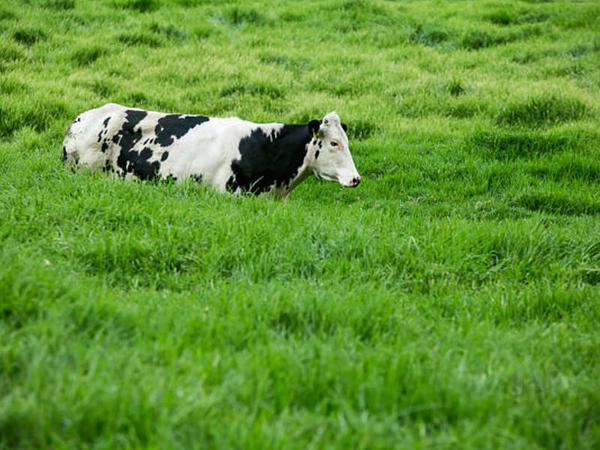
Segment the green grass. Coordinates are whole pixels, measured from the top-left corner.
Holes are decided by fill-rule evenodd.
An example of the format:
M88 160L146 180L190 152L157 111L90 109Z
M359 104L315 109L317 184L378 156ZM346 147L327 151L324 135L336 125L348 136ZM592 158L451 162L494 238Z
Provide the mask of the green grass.
M600 121L600 6L597 2L389 1L230 2L138 0L3 1L0 5L0 449L231 448L328 449L332 448L591 449L600 448ZM238 116L255 121L305 122L335 109L349 126L352 152L364 182L356 191L309 179L285 201L221 195L197 184L136 183L66 170L61 163L62 133L77 113L108 102L164 111Z

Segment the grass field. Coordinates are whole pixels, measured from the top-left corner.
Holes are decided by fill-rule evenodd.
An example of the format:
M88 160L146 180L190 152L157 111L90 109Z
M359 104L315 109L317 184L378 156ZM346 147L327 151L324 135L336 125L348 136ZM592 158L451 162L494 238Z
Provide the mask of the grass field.
M600 449L600 3L593 1L327 1L285 2L3 0L0 4L0 449L122 448L404 449ZM154 110L301 123L335 109L349 126L351 149L363 182L355 191L310 179L293 192L288 201L219 195L199 184L128 183L105 176L66 171L61 162L63 131L77 113L110 101Z

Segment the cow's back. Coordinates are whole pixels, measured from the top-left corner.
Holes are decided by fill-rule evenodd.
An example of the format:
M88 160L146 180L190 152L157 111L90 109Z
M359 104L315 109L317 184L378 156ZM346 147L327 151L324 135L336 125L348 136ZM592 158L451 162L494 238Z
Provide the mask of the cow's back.
M217 134L206 127L201 134L199 126L211 121L208 117L197 115L168 114L125 107L117 104L108 104L99 108L87 111L78 116L66 132L63 149L63 156L66 161L93 171L100 170L110 171L127 178L151 179L156 178L177 178L194 176L192 162L203 155L215 159L214 150Z

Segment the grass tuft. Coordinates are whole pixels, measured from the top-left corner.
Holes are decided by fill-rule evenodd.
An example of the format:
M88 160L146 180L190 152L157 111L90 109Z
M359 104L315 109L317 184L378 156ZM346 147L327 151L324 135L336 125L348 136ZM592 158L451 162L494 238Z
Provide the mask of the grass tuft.
M485 15L484 18L493 24L503 26L527 24L543 22L549 20L549 15L541 11L527 10L519 10L508 8L494 11Z
M409 42L416 44L432 47L440 44L446 42L449 38L449 33L442 29L438 29L428 25L418 24L414 29L409 36Z
M581 269L580 274L581 280L586 283L595 286L600 284L600 267L596 268Z
M217 30L214 26L207 24L195 24L192 29L192 32L195 37L200 40L207 39L213 35L217 34Z
M0 43L0 63L8 63L16 61L25 58L25 54L21 47L13 43L9 42Z
M52 10L59 11L64 11L74 9L76 5L75 4L75 0L49 0L45 2L45 7Z
M596 183L600 182L600 163L592 156L583 156L567 152L563 152L565 153L544 162L537 162L531 165L528 171L533 175L545 179L549 179L560 182L571 181L582 183Z
M28 89L28 85L20 81L13 78L6 77L0 79L0 91L4 94L10 94L17 93L21 94L25 93Z
M56 117L65 116L69 109L65 101L40 96L38 96L25 103L18 103L11 99L0 104L0 137L8 137L12 135L23 128L29 128L38 131L44 131L51 127L55 123Z
M533 128L541 128L582 119L590 115L591 113L587 105L582 101L577 98L555 95L557 94L547 94L545 95L533 96L524 101L516 102L512 102L504 106L496 118L496 124L503 126Z
M377 133L379 128L371 121L364 119L352 120L348 125L348 135L350 140L364 140L368 139L373 136Z
M188 33L184 30L177 27L173 25L164 25L157 23L152 23L149 27L150 31L156 34L161 35L172 41L185 42L188 38Z
M565 151L577 149L584 149L598 140L598 136L576 130L547 131L537 130L526 131L522 130L506 130L491 129L487 130L475 130L467 140L469 147L479 154L501 159L526 158L545 155L549 155Z
M588 45L584 44L580 44L573 47L569 49L567 53L574 58L579 58L591 52L592 48Z
M117 38L118 42L132 47L141 46L145 46L153 48L161 47L164 43L164 41L155 35L148 32L140 31L141 32L130 33L132 32L120 34Z
M473 30L468 32L467 32L461 37L460 46L463 48L471 50L476 50L493 46L506 43L507 39L505 35L498 34L485 30Z
M16 14L8 10L4 9L0 9L0 22L3 21L11 21L17 18Z
M31 258L26 264L19 255L4 251L1 256L5 268L0 273L0 296L2 300L0 304L0 321L16 328L24 327L30 321L40 320L45 314L50 303L60 299L71 298L72 292L66 288L62 280L56 277L52 269L47 267L49 262L38 254L34 259L36 264L32 265Z
M280 54L264 53L259 56L259 60L264 64L276 66L281 67L292 72L296 73L300 73L301 71L309 69L311 65L307 58L299 57L291 57L284 54Z
M265 25L267 22L266 16L254 8L242 7L235 6L225 11L225 19L232 25L237 27L246 25L259 26Z
M118 101L119 101L125 104L130 104L141 108L149 106L151 102L150 99L146 93L142 91L134 90L135 91L130 91L122 94L122 100L120 96Z
M222 97L229 97L237 95L246 95L244 94L272 99L281 99L284 95L284 91L279 87L272 83L266 81L258 82L252 82L234 81L234 82L222 88L219 94Z
M13 39L19 43L27 46L31 46L41 41L45 41L48 37L46 33L43 30L35 28L21 28L13 32Z
M107 55L109 52L107 48L96 45L92 45L79 48L74 51L71 58L74 63L79 66L85 66L89 65L93 63L100 58Z
M562 194L549 194L544 192L525 194L516 199L516 204L529 210L546 212L555 214L572 215L593 215L600 214L600 202L589 199L577 198L577 196Z
M121 89L115 82L109 79L94 79L94 80L87 82L81 84L101 97L108 99L118 94Z
M135 11L142 13L146 13L155 11L160 8L161 4L159 0L121 0L116 3L118 7Z
M514 12L503 9L504 10L499 10L485 15L485 19L496 25L502 25L506 26L515 23L516 15Z
M506 44L512 42L518 41L541 35L544 31L541 27L534 25L523 27L516 30L507 30L499 31L484 29L476 29L465 32L461 37L459 41L459 47L470 50L477 50Z
M462 95L466 92L465 88L460 80L456 79L449 81L447 85L447 90L450 94L451 95L455 97Z

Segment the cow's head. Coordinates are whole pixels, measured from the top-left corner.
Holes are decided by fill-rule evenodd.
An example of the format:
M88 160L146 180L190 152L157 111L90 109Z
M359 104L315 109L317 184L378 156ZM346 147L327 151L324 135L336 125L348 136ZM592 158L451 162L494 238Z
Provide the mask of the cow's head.
M308 125L312 136L311 145L312 156L311 167L314 174L318 178L330 181L336 181L346 187L356 187L360 182L360 176L355 166L349 149L348 140L346 133L346 126L342 124L339 117L334 111L325 116L322 120L311 120Z

